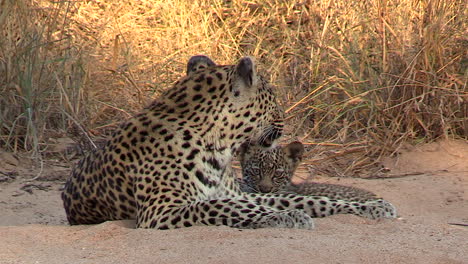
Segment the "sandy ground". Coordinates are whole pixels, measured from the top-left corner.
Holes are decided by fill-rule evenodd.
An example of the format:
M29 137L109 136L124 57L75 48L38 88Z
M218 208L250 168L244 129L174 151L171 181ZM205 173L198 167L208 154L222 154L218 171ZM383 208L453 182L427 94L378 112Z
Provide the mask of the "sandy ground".
M196 227L166 231L134 229L132 221L118 221L89 226L67 226L59 194L64 180L59 177L42 177L37 181L26 182L23 174L34 175L34 171L17 170L18 175L15 179L0 183L0 263L262 263L468 263L468 143L461 141L444 141L402 151L400 157L386 160L396 178L376 179L338 178L315 177L316 181L360 187L376 192L394 204L398 210L400 219L375 221L349 215L341 215L315 220L316 228L311 231L284 229L239 230L226 227ZM0 157L0 175L9 175L21 166L15 158L4 153ZM60 169L46 173L53 175L63 173Z

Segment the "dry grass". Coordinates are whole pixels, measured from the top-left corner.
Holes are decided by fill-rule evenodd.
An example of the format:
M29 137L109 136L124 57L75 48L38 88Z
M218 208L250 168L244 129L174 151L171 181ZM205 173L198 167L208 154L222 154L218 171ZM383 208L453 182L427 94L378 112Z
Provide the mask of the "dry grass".
M298 3L277 0L257 1L167 1L160 0L83 1L0 0L0 147L9 150L26 150L38 155L47 147L48 137L83 129L94 135L103 134L121 120L135 113L183 74L187 59L193 54L207 54L219 63L232 63L245 54L255 56L271 81L277 86L281 101L287 111L290 125L289 137L297 137L312 146L322 146L313 148L314 153L333 150L326 158L354 153L352 161L343 166L346 172L361 172L363 168L375 165L380 156L394 153L403 142L430 141L440 137L468 137L468 72L467 3L461 0L402 1L392 0L366 1L303 1Z

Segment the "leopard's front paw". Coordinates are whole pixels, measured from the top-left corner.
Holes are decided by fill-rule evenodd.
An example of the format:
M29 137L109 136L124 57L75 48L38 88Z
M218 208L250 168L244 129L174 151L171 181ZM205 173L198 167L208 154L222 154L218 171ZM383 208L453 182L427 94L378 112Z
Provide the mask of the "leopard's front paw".
M252 222L251 228L258 228L269 227L286 228L309 229L309 230L314 228L314 223L312 218L308 215L302 211L298 210L288 210L286 211L278 211L262 217L256 221Z
M374 200L363 203L360 207L362 211L362 216L372 219L392 218L396 218L397 216L397 212L395 206L393 205L389 202L385 200L381 199L377 200Z

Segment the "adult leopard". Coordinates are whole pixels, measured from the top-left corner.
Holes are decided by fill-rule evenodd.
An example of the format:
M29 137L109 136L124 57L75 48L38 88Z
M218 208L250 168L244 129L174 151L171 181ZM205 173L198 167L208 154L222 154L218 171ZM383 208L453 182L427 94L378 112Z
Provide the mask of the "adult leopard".
M325 197L305 197L288 194L283 195L269 194L245 194L241 192L231 167L232 154L246 141L256 142L265 147L269 147L281 136L283 125L283 113L278 106L272 88L256 71L252 58L244 57L235 65L217 65L206 56L194 56L188 62L186 75L139 114L122 124L103 148L93 151L83 158L73 170L62 195L69 224L93 224L109 220L136 219L136 227L168 229L198 225L224 225L239 228L282 227L312 229L313 225L312 217L343 213L349 213L372 218L396 217L393 208L384 202L354 203L332 200Z
M242 177L239 181L242 191L252 193L290 193L309 196L325 196L332 199L363 202L382 199L372 192L359 188L334 184L308 182L295 184L291 182L294 174L303 157L304 147L302 143L296 141L284 146L278 146L267 149L258 145L247 142L241 145L239 152L239 158L242 169Z

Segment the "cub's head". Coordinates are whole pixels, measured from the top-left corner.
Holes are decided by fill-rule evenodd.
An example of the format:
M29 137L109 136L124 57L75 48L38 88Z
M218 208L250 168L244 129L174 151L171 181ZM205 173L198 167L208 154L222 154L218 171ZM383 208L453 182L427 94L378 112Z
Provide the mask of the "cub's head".
M242 190L249 192L260 192L264 193L273 192L277 192L283 187L290 183L295 171L302 160L304 148L301 142L293 142L284 147L278 146L270 149L266 149L260 146L246 142L241 147L239 151L243 177L243 183Z
M187 96L192 99L192 107L200 115L209 115L201 120L208 125L212 120L215 124L211 132L220 140L230 145L231 149L238 149L242 142L251 142L264 147L270 147L282 135L283 125L283 112L278 105L276 98L270 85L257 72L254 60L249 57L242 58L234 65L216 65L212 60L205 56L194 56L189 61L187 67L187 80L192 80L191 93ZM181 85L189 82L181 80Z

